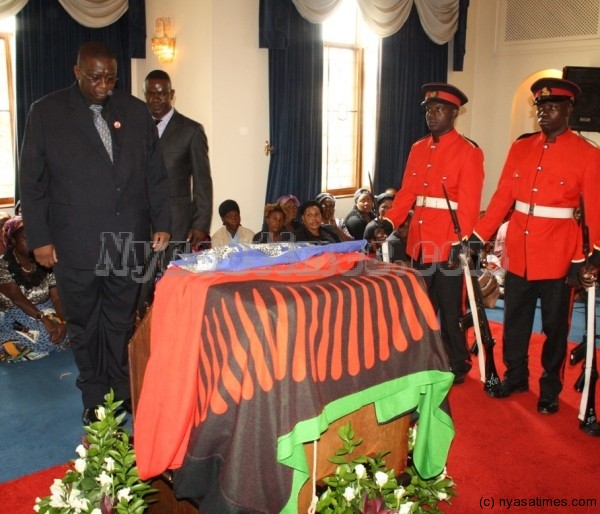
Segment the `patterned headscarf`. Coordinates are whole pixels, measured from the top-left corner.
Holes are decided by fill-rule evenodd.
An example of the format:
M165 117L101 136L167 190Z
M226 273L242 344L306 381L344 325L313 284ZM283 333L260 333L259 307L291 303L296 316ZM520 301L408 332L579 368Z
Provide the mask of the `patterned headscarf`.
M276 202L278 204L282 205L286 203L291 200L298 208L300 206L300 202L296 196L292 194L287 194L289 195L284 195L278 198Z
M5 252L12 250L14 247L14 243L13 239L15 233L23 227L23 220L21 216L15 216L8 219L4 224L2 228L2 234L3 240L5 247Z
M287 215L284 209L281 205L274 203L276 204L266 204L264 208L264 219L266 220L273 211L277 211L282 213L284 216L288 216Z

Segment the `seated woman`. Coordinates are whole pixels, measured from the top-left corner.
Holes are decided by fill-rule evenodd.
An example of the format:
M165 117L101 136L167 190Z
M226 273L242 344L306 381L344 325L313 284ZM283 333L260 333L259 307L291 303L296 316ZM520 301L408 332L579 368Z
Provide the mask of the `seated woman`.
M283 232L284 224L286 215L282 207L277 204L268 204L265 206L264 215L266 229L254 235L253 239L253 243L268 243L284 241L290 241L290 233Z
M59 295L53 273L37 264L28 248L21 216L16 216L6 221L3 227L3 236L5 251L0 260L0 361L12 362L38 359L46 356L53 351L63 351L67 346L67 331Z
M2 232L2 228L6 222L7 221L12 217L10 214L5 211L0 211L0 255L4 254L5 248L4 242L2 237L1 236Z
M373 199L370 191L366 189L362 188L356 191L354 195L354 205L352 209L345 218L346 227L353 238L358 240L363 239L364 234L367 224L375 218L373 211Z
M297 229L301 227L301 223L296 219L300 202L297 197L291 194L281 196L277 201L276 204L280 205L284 211L286 215L286 219L284 225L284 231L293 232Z
M326 225L322 225L322 212L320 204L315 201L308 201L301 205L300 209L300 213L302 221L302 226L295 231L295 235L296 241L300 242L307 241L305 242L326 243L324 244L342 242L341 239L334 229Z
M329 226L336 231L342 241L349 241L353 239L346 227L344 219L335 217L335 209L336 201L334 196L329 193L323 192L318 195L315 199L321 206L323 214L323 219L322 221L323 225Z

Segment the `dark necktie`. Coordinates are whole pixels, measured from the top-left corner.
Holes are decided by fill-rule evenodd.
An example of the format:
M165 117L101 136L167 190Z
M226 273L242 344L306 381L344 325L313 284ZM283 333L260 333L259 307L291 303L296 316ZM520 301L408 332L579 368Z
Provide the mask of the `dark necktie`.
M102 117L101 112L103 108L102 105L94 104L89 106L93 113L93 118L94 124L112 162L113 159L112 148L112 140L110 130L107 124L105 119Z
M154 119L155 125L158 125L162 120L163 119Z

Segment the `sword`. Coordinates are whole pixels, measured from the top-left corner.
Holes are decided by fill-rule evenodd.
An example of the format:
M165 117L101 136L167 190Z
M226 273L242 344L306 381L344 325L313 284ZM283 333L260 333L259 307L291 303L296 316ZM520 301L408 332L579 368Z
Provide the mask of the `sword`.
M584 377L584 383L578 417L582 426L590 425L596 422L595 403L595 387L598 373L596 368L595 347L595 307L596 287L595 284L587 289L586 351L586 355ZM589 263L589 253L590 249L589 230L585 218L585 213L583 196L580 195L581 225L583 240L583 250L586 268Z

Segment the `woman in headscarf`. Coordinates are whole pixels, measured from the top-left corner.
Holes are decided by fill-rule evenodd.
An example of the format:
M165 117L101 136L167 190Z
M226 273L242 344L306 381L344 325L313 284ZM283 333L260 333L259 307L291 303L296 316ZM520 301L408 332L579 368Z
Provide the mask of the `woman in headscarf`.
M54 275L51 270L42 267L37 264L28 248L21 216L16 216L5 222L2 232L5 251L0 260L0 361L12 362L37 359L47 356L50 352L64 350L67 346L67 329Z
M353 238L358 240L363 239L366 225L376 217L373 211L373 198L371 193L368 189L360 188L354 194L354 205L352 209L345 218L346 227Z
M254 243L270 243L290 240L290 236L289 232L285 238L284 224L286 217L284 210L279 204L266 204L264 211L264 217L266 228L267 229L255 234L253 240Z
M300 206L300 202L297 197L292 194L288 194L282 196L277 199L276 203L282 207L286 215L286 218L284 226L284 231L293 232L303 225L297 219L298 209Z
M342 241L349 241L353 239L346 227L344 219L335 217L335 209L336 201L334 196L326 192L321 192L314 200L321 205L323 216L322 223L334 229Z

